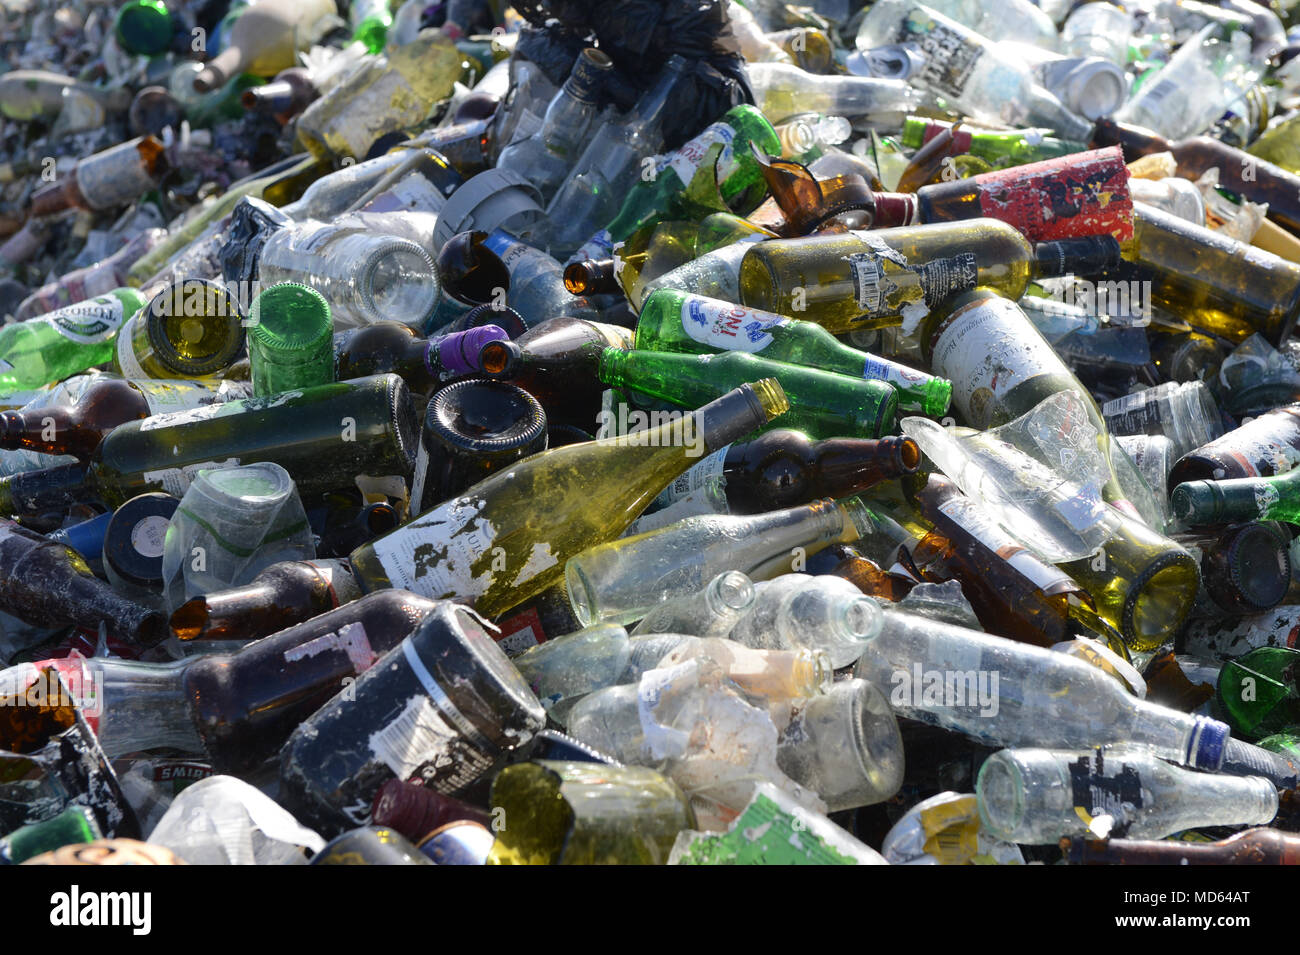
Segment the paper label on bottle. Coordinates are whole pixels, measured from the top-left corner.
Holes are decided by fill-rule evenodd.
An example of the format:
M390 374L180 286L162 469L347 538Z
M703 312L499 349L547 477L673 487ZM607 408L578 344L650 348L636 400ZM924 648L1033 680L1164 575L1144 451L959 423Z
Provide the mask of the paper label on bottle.
M115 351L118 366L123 377L129 380L139 380L148 379L148 375L135 354L133 340L134 336L135 322L139 320L139 316L132 316L121 329L115 344Z
M78 163L74 171L77 184L90 207L96 210L106 210L133 202L156 185L148 169L135 148L123 143L123 147L107 150Z
M63 337L76 343L90 345L103 343L117 333L124 319L124 310L122 302L114 296L103 296L91 300L66 306L39 319L53 328Z
M398 779L407 780L429 759L451 761L451 747L459 735L443 718L438 710L426 696L418 695L411 698L397 717L371 735L369 745L372 753L390 769Z
M514 657L535 646L546 641L547 637L540 616L535 608L531 607L502 621L497 625L499 632L495 639L507 656Z
M734 168L735 164L732 155L732 146L737 132L728 124L723 122L716 122L705 128L701 133L678 149L670 158L668 165L677 176L683 186L688 186L698 170L700 164L711 146L716 143L725 143L724 148L718 160L718 181L723 181Z
M1014 225L1028 240L1037 241L1085 237L1109 234L1121 242L1133 237L1132 202L1128 187L1128 172L1119 147L1057 157L1058 158L983 174L976 179L979 207L984 215Z
M313 657L322 652L333 651L341 652L347 656L352 668L353 674L358 676L370 667L379 657L374 652L364 627L360 622L346 624L337 631L325 634L298 646L285 651L283 657L285 663L293 663L299 660Z
M688 295L682 305L680 317L683 329L695 341L720 349L753 353L760 352L774 340L769 330L789 324L789 319L761 312L738 305Z
M403 212L412 210L430 212L439 212L445 203L446 198L439 188L424 175L416 172L404 177L366 204L360 211L372 213Z
M143 472L142 479L146 485L161 485L162 490L174 497L182 498L197 474L201 470L240 467L239 458L230 458L223 462L209 461L177 467L152 470ZM150 486L150 490L157 489Z
M986 431L1007 394L1023 382L1043 373L1067 373L1059 357L1041 336L1025 330L1023 318L1014 302L1004 299L991 299L949 315L935 332L932 365L934 373L951 381L953 401L971 427Z
M725 833L708 833L685 831L679 834L670 857L670 865L851 865L877 863L878 857L874 851L849 837L843 830L818 815L794 806L786 809L760 790L741 814Z
M651 756L658 760L680 757L686 753L689 745L689 734L684 731L662 725L656 718L655 711L665 694L675 683L693 683L698 680L698 661L690 660L674 666L649 670L642 675L638 685L637 709L645 745Z
M953 294L974 288L979 280L975 254L968 252L949 257L938 258L919 265L910 265L905 255L869 232L853 231L853 235L869 246L869 251L851 253L847 258L857 303L867 319L902 314L906 326L915 327L935 304Z
M653 500L652 505L657 511L691 495L706 489L718 489L725 486L724 472L726 455L732 445L729 444L705 457L699 462L681 474Z
M199 406L152 416L141 421L140 431L149 431L194 423L225 415L266 411L280 406L291 400L302 397L302 391L287 391L265 396L244 398L212 404L204 404Z
M252 397L251 381L223 381L216 387L202 381L142 379L131 383L144 395L151 417L202 406L222 404L228 401Z
M1293 417L1270 414L1260 417L1210 443L1203 452L1210 459L1226 459L1236 464L1241 474L1231 473L1220 467L1211 475L1215 479L1244 476L1254 477L1285 473L1300 464L1300 450L1278 433L1296 427Z
M1036 588L1050 594L1056 590L1077 589L1069 576L1056 567L1041 561L1017 541L974 501L963 496L954 495L938 507L939 511L998 556Z
M507 271L513 274L514 270L531 251L533 247L514 239L508 234L499 230L489 233L488 237L483 243L483 247L497 255Z
M169 519L160 515L149 515L136 523L129 534L132 548L143 557L154 559L162 557L166 533L170 523Z
M1092 754L1083 755L1069 764L1072 805L1085 824L1090 824L1097 816L1109 816L1124 828L1133 821L1134 810L1144 808L1142 779L1138 769L1126 763L1108 758L1099 751ZM1122 829L1112 832L1118 836L1123 836Z
M883 381L904 389L911 388L926 381L929 376L920 371L868 353L865 357L862 378Z
M1111 433L1117 435L1144 434L1163 434L1164 430L1159 403L1150 399L1150 388L1107 401L1101 407L1102 414Z
M486 502L477 498L455 498L393 532L372 542L371 547L393 586L433 599L458 597L471 599L482 596L497 578L491 567L491 555L498 529L481 515ZM486 555L488 568L476 576L472 564Z
M919 44L925 61L918 77L919 81L941 95L955 99L962 95L979 60L985 51L983 46L970 40L960 29L939 22L918 7L909 11L904 21L899 42Z

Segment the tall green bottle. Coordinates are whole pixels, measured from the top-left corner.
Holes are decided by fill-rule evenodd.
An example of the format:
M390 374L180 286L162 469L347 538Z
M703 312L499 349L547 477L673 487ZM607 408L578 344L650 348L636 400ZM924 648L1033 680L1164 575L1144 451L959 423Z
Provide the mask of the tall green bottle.
M0 480L0 514L36 514L68 502L96 497L114 507L139 494L161 490L181 498L198 470L272 461L288 471L303 499L354 486L358 475L411 477L419 428L406 384L398 375L386 374L177 411L121 424L104 438L86 466L73 464L16 474Z
M37 388L112 360L116 336L124 321L144 307L146 300L137 290L120 287L107 294L67 306L36 318L7 325L0 329L0 393L4 394Z
M660 289L645 299L638 321L634 342L636 349L700 354L721 351L737 351L760 355L764 358L860 378L886 382L897 390L899 411L918 411L936 418L946 413L951 402L951 382L845 345L820 325L673 289Z
M803 431L815 439L838 437L878 438L893 429L898 405L897 390L884 382L851 377L763 358L737 351L718 354L690 355L609 348L602 353L597 375L603 383L687 407L702 404L749 380L766 377L778 380L790 400L790 411L782 418L781 426Z
M350 557L352 569L366 591L393 585L426 597L471 599L479 612L492 618L538 594L561 579L565 562L582 550L617 538L659 493L700 458L781 415L789 405L778 382L756 379L660 426L634 434L562 446L526 458L494 474L401 527L355 550Z

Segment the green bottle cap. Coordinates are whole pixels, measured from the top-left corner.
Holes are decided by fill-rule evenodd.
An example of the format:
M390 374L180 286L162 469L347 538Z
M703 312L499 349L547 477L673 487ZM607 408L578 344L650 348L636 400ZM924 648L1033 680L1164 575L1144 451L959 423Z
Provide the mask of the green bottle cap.
M131 0L119 9L115 22L115 31L119 45L127 52L152 56L165 52L171 44L174 31L171 16L164 3L159 0Z
M293 354L312 355L328 343L332 349L333 323L329 304L317 290L298 283L282 283L263 290L254 301L250 310L250 336L254 347L264 358L274 354L277 358Z

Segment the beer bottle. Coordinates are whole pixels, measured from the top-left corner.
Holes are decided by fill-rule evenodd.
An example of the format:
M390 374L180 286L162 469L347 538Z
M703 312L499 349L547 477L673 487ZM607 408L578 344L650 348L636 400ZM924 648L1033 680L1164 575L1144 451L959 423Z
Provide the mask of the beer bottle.
M122 288L105 295L67 306L39 317L6 325L0 331L0 392L7 393L35 389L104 363L112 358L114 338L119 336L124 322L145 305L147 301L134 289Z

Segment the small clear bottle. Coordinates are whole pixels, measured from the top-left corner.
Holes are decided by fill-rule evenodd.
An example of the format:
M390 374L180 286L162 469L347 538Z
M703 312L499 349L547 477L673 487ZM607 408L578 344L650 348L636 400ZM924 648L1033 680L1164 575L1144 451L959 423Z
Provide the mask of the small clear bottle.
M851 665L881 630L882 620L880 606L847 579L830 575L788 574L757 584L755 603L730 631L729 638L754 648L779 649L811 648L826 652L834 668Z

